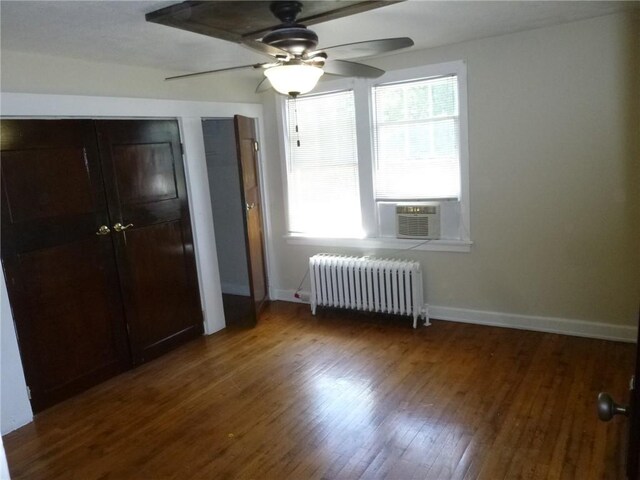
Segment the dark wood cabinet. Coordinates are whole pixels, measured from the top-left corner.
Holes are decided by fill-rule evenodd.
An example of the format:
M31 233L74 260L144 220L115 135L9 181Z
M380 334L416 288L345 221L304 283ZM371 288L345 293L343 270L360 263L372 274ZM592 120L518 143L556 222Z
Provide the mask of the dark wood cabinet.
M184 341L202 334L203 327L178 126L174 120L1 120L2 237L1 244L3 266L23 364L34 411L38 411L126 369L154 357Z

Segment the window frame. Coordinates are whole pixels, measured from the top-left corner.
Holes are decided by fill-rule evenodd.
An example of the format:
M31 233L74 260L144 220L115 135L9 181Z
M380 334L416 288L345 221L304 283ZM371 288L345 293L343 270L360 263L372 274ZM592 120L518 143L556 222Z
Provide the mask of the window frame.
M383 249L403 249L460 252L470 252L472 243L470 229L469 166L468 130L468 107L466 63L461 60L404 69L388 71L380 77L375 79L345 78L321 82L310 95L315 95L353 89L354 94L356 121L356 134L362 227L366 234L366 238L341 238L309 236L297 233L291 234L289 227L289 195L287 166L289 158L286 96L276 95L277 128L282 159L281 170L285 203L285 221L287 232L284 236L288 244ZM378 212L374 189L374 134L373 130L374 112L372 88L383 84L423 79L446 75L456 75L458 82L460 153L460 188L458 229L458 238L452 239L424 240L400 239L380 236Z

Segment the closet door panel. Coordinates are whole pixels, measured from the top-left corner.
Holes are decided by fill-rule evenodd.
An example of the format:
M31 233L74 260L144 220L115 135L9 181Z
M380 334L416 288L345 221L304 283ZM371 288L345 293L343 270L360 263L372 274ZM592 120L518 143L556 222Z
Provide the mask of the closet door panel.
M184 172L178 126L175 120L163 120L117 121L96 121L109 207L114 220L127 228L114 236L123 294L130 330L131 345L135 363L140 363L157 356L178 344L202 334L203 327Z
M179 343L183 336L191 337L194 329L194 318L199 318L198 299L194 294L189 275L189 269L186 260L190 253L185 251L185 243L182 237L182 226L179 220L145 226L125 233L130 279L136 291L146 293L142 295L133 295L130 299L138 323L145 327L135 329L135 343L145 346L147 350L161 349L164 342Z
M109 223L106 201L93 124L83 120L3 120L0 124L1 131L2 227L2 260L26 378L31 391L33 408L36 412L129 367L130 358L111 235L96 235L98 228Z
M148 203L179 198L177 188L177 180L174 168L174 160L171 142L138 145L113 145L114 168L120 204L124 208L133 207Z
M117 289L117 276L113 267L112 248L109 239L90 239L23 253L4 261L7 278L10 283L12 309L16 323L27 380L31 390L33 409L37 411L98 383L127 368L129 355L125 337L121 303ZM122 323L114 326L114 318Z
M7 196L9 217L12 224L65 216L72 216L93 212L94 208L90 180L85 162L85 151L81 148L53 148L11 151L4 152L2 156L4 165L3 172L4 186ZM35 185L37 190L33 191Z

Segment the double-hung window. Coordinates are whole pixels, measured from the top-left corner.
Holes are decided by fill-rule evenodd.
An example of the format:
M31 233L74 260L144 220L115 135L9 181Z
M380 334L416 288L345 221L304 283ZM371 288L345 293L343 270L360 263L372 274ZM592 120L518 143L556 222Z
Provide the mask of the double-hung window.
M423 248L468 251L469 237L468 171L466 97L466 73L463 61L387 73L376 80L351 79L324 83L312 94L282 101L286 153L286 192L289 239L329 237L335 239L353 239L352 246L360 245L399 248L412 242L397 239L395 229L395 205L438 202L441 215L441 237Z
M289 226L290 232L325 237L362 237L361 207L359 198L358 155L356 141L356 122L353 89L321 95L304 97L287 101L288 136L287 174Z
M460 198L459 122L457 77L453 75L379 85L372 89L374 112L373 120L375 176L375 200L408 200L452 198Z

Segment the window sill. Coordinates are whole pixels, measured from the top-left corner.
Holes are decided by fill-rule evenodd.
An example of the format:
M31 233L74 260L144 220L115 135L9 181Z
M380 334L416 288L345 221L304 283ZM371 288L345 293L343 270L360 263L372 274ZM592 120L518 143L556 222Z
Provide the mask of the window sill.
M332 247L366 248L392 250L433 251L458 252L469 253L471 250L472 241L468 240L441 239L437 240L421 240L389 238L385 237L369 238L333 238L315 237L290 234L284 236L287 243L291 245L302 245Z

